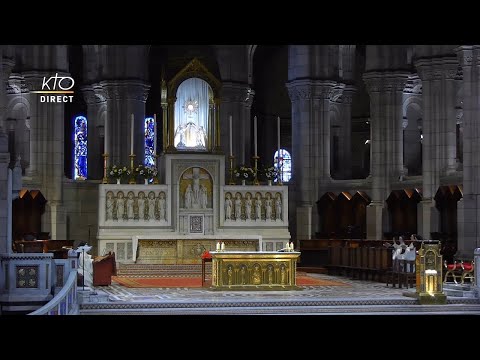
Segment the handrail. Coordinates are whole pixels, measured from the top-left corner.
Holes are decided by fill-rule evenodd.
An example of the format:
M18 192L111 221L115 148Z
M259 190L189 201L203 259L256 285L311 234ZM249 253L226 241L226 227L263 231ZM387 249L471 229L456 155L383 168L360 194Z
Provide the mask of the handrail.
M68 278L64 286L60 292L50 301L42 307L33 312L27 315L75 315L79 314L79 310L77 300L77 270L75 269L71 270Z

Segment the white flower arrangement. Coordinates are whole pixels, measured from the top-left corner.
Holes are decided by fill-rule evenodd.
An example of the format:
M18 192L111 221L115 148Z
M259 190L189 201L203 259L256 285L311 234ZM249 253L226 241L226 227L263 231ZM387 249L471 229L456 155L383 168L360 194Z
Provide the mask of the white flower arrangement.
M107 173L108 175L108 177L119 179L125 176L129 176L131 174L130 169L125 166L120 166L114 165L110 167L109 168Z

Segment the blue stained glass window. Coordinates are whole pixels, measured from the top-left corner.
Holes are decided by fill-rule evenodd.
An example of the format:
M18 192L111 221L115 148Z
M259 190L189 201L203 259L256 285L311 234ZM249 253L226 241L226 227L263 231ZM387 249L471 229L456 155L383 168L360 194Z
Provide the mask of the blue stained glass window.
M147 166L152 166L152 168L155 164L154 151L154 138L155 140L154 131L154 118L152 117L148 117L146 118L145 119L145 131L144 135L145 139L145 161L144 165Z
M280 149L281 158L280 163L280 169L282 182L287 182L291 179L292 175L291 157L290 153L286 150L284 149ZM279 164L277 159L278 155L278 151L276 151L274 155L274 165L277 169Z
M83 116L76 116L74 122L74 180L85 180L87 177L87 140L88 136L87 131L87 118Z

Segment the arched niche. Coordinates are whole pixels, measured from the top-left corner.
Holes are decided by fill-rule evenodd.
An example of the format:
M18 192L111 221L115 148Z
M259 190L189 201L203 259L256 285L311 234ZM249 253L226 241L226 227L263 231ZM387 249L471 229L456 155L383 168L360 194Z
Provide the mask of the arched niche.
M23 240L25 234L33 234L36 238L40 232L41 234L41 217L45 211L45 206L47 201L39 190L32 190L22 189L19 193L19 197L14 200L12 204L12 232L13 240Z
M396 237L401 236L408 237L412 234L417 234L417 205L421 200L422 197L418 189L401 189L399 190L393 190L390 194L386 201L388 206L388 210L390 215L392 235Z
M222 83L195 57L190 63L189 63L169 81L167 88L168 120L168 152L185 151L215 151L219 146L220 131L219 126L219 91ZM184 142L180 141L182 137Z

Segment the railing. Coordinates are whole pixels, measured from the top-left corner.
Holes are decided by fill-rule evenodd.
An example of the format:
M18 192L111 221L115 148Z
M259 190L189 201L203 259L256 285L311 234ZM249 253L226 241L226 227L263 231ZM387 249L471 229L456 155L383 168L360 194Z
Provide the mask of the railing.
M52 300L39 309L29 314L30 315L79 315L79 309L77 301L77 270L72 270L69 275L68 279L63 288Z

